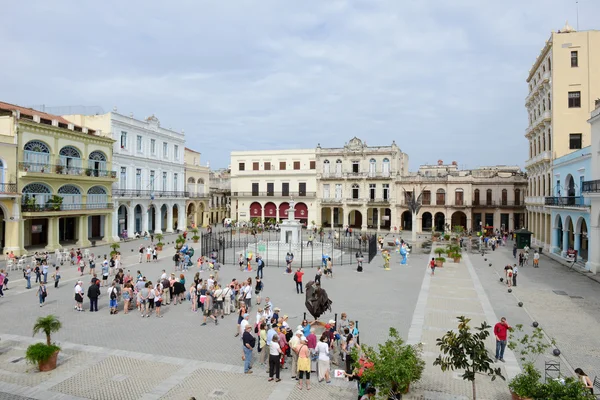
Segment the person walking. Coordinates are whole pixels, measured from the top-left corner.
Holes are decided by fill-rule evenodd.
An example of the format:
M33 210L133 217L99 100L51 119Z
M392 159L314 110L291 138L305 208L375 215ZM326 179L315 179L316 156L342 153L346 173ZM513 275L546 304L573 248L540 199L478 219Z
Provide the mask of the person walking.
M328 332L324 332L321 336L316 348L318 356L317 366L318 376L318 382L325 380L327 384L331 382L330 373L330 367L329 344L329 336Z
M289 341L289 347L295 351L291 351L291 357L292 361L291 366L292 379L297 379L297 369L298 355L295 350L300 343L301 344L300 340L303 335L303 330L297 330L294 335Z
M139 255L139 263L142 263L143 261L143 257L145 248L144 248L143 244L141 245L140 246L138 251Z
M279 338L277 334L273 334L269 347L269 377L268 381L273 381L275 375L276 379L276 382L280 382L280 365L281 349L279 345Z
M431 270L431 276L434 276L436 265L435 260L436 259L432 257L432 258L429 263L429 267Z
M302 278L304 274L301 267L296 271L296 273L294 275L294 280L296 284L297 295L298 294L303 294L303 291Z
M58 288L60 279L61 279L60 267L56 265L55 269L55 273L53 274L54 282L54 287L57 288Z
M255 279L255 286L256 304L259 305L260 305L261 301L261 291L262 293L264 287L262 281L262 279L257 276Z
M84 302L83 293L83 283L82 281L78 281L75 286L74 291L75 295L74 296L76 303L75 309L80 312L83 311L83 300Z
M516 241L513 245L513 257L516 258L517 258L517 245Z
M156 284L154 291L154 303L156 315L156 317L161 318L163 317L160 312L162 303L162 288L160 282Z
M242 360L244 361L244 374L251 374L253 350L255 346L256 342L255 337L251 334L252 327L249 323L245 328L245 330L242 336L243 350Z
M44 284L47 284L48 266L45 262L42 266L42 272Z
M142 288L138 293L138 296L140 304L140 310L142 318L145 317L150 317L149 308L149 299L150 291L149 284L147 281Z
M98 281L94 281L88 288L87 295L90 301L90 312L97 312L98 310L98 299L101 293L100 290ZM83 299L80 301L83 302ZM77 297L76 300L77 302Z
M504 357L503 359L505 349L507 342L508 330L512 328L508 324L505 317L502 317L500 321L494 327L494 333L496 340L496 350L495 359L505 363Z
M47 289L45 284L43 283L45 282L40 281L39 287L37 293L39 300L39 306L42 307L45 302L45 300L47 296Z
M512 278L513 282L513 286L517 287L517 281L518 269L517 264L514 264L513 269L513 274Z
M263 274L264 262L262 258L263 257L259 255L258 257L257 255L257 278L263 279Z
M203 305L204 309L204 314L202 326L206 325L207 318L209 317L213 319L215 323L215 325L218 325L218 320L213 314L213 304L214 306L213 292L211 291L207 291L206 294Z
M31 289L31 275L32 271L30 265L27 265L27 266L24 273L25 278L27 282L26 289Z
M307 390L310 390L310 373L311 369L310 356L310 352L307 343L307 339L304 335L300 339L300 343L295 350L298 355L298 378L299 382L298 387L301 391L303 387L303 379L305 379L306 383Z
M534 253L533 260L533 264L534 268L538 268L539 266L539 259L540 257L538 251L535 251Z
M118 312L117 307L118 309L118 291L116 285L116 281L113 281L107 292L109 299L110 315L117 314Z

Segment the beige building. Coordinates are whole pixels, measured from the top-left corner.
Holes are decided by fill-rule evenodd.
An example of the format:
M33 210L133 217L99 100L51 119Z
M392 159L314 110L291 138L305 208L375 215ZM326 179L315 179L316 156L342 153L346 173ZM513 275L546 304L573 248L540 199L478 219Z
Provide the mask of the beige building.
M271 222L286 219L290 198L294 198L297 218L307 225L318 219L315 151L314 149L296 150L231 151L231 211L232 219L242 222L248 222L255 218Z
M316 176L318 189L317 196L319 209L316 220L317 225L326 227L337 226L364 229L390 229L397 217L396 213L397 197L394 182L401 176L408 172L408 156L393 142L388 146L370 146L355 136L341 148L322 148L319 144L315 152L318 171Z
M552 163L554 159L590 145L590 127L587 120L594 107L594 101L600 94L600 31L575 31L568 24L559 31L552 33L528 74L527 81L529 92L525 100L529 123L525 135L529 141L529 157L525 164L529 179L528 186L528 195L525 200L528 214L527 223L528 227L534 234L534 243L546 249L550 248L552 224L551 219L551 212L545 205L545 197L552 196L560 189L552 176Z
M590 224L591 228L588 233L589 237L589 251L588 266L591 272L595 274L600 272L600 246L597 246L600 236L600 98L595 101L595 110L591 113L591 117L588 121L591 127L591 179L583 183L582 191L585 197L589 199L591 207L590 212Z
M209 186L210 193L208 223L214 225L223 223L226 218L231 218L231 173L229 169L220 169L210 171Z
M396 202L397 218L392 221L393 228L420 232L449 230L459 226L467 230L478 231L482 229L514 230L524 226L524 197L527 185L526 177L519 167L497 166L460 171L456 162L446 165L441 159L437 165L422 165L416 173L409 173L401 177L395 182L397 198ZM412 196L421 197L422 206L414 222L407 204Z
M202 227L207 225L209 220L209 201L210 197L209 188L210 170L208 166L201 166L201 153L193 150L186 147L184 154L185 178L187 194L186 208L187 212L187 226L191 228L196 227Z

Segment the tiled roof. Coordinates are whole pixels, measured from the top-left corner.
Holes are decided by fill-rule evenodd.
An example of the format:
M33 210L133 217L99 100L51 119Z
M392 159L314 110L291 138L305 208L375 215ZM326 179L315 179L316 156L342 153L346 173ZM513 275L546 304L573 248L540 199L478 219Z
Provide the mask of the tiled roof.
M0 110L5 110L18 111L22 114L30 116L38 115L41 118L51 120L56 120L60 123L71 124L71 122L60 116L50 114L29 108L23 107L16 105L8 103L2 102L0 100Z

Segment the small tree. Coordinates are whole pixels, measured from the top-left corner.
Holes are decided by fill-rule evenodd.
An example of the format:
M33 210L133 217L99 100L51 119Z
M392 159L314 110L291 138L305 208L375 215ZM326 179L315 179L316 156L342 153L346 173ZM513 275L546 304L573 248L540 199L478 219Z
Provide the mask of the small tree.
M62 323L53 315L51 314L45 317L39 317L33 327L33 334L34 336L40 332L43 332L46 336L46 341L48 346L52 345L51 340L51 334L59 331L62 327Z
M484 373L491 377L492 382L498 377L505 380L500 368L492 369L493 360L491 359L485 346L485 341L490 335L489 329L492 328L484 321L481 326L475 328L476 332L473 333L469 325L470 319L463 316L457 317L459 322L458 327L458 332L449 331L441 338L437 338L437 345L444 354L437 357L433 364L441 367L442 371L460 369L465 371L462 375L463 380L471 381L472 385L473 400L476 400L476 384L475 380L478 373Z
M365 358L373 363L373 367L364 370L361 380L364 382L369 382L378 389L385 398L397 398L397 395L405 393L410 383L420 380L425 366L425 363L421 357L422 349L421 345L406 345L395 328L389 328L389 338L384 344L379 344L377 349L366 345L362 346ZM356 368L361 369L359 358L355 356L355 364Z

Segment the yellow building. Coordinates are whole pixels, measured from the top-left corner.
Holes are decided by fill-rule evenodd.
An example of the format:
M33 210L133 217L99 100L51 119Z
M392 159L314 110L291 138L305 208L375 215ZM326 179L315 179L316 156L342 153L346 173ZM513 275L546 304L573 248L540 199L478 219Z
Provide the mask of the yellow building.
M528 185L528 195L525 200L527 208L527 226L533 233L533 241L549 251L551 239L551 212L545 205L545 198L560 192L560 178L553 176L552 167L553 160L590 145L590 127L587 121L595 106L593 101L600 96L600 31L593 30L577 32L567 24L561 30L552 33L528 74L527 81L529 91L525 100L529 122L525 135L529 141L529 157L525 164L529 180Z
M187 198L186 204L187 226L188 228L208 226L209 220L209 203L210 195L208 190L208 185L210 174L209 166L201 166L200 161L201 153L185 147L184 161Z
M0 103L2 135L15 137L17 168L17 191L21 193L17 240L11 247L18 247L19 253L29 248L52 250L68 246L86 247L93 241L110 241L111 216L113 209L111 194L111 184L117 180L115 172L111 170L113 140L102 136L96 131L74 125L61 117L5 103Z
M12 251L17 255L21 255L23 247L19 245L20 195L17 189L17 144L13 129L12 112L4 110L3 103L0 103L0 246L4 254Z

